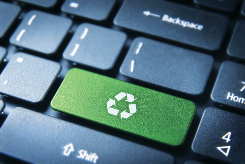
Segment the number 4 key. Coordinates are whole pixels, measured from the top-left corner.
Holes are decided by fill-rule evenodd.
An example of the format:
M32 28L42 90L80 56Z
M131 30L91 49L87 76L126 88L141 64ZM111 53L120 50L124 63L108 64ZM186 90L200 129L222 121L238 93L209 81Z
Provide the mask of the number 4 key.
M209 108L204 111L203 116L194 140L192 146L192 150L196 153L224 162L233 163L245 163L245 145L244 147L245 139L245 117L240 115L225 111L215 108Z

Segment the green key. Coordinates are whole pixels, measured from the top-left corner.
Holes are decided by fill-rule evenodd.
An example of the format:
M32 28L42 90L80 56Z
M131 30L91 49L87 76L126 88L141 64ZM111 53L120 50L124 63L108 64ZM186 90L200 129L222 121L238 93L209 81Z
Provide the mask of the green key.
M125 131L173 146L181 145L184 141L190 125L196 111L196 106L193 102L173 96L149 89L111 78L79 69L75 68L69 71L53 99L50 106L55 110L73 115Z

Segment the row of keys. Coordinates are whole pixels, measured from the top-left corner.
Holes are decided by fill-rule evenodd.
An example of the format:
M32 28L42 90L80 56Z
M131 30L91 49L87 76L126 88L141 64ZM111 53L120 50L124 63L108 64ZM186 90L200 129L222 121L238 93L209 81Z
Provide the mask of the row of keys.
M15 108L9 115L1 128L0 143L0 152L13 157L32 163L61 163L82 163L86 162L97 163L159 163L174 164L174 158L169 154L140 145L118 138L96 131L80 126L60 120L35 112L22 108ZM224 162L235 163L245 163L244 156L245 149L243 145L245 136L243 128L244 127L245 117L239 115L213 108L207 108L204 113L194 140L192 146L192 150L196 153ZM197 162L189 161L185 164L200 164ZM111 158L116 156L118 158Z
M114 0L108 0L92 2L89 0L66 0L62 7L62 11L71 14L92 19L99 21L101 20L105 20L108 16L109 13L112 9L116 1ZM229 12L233 12L237 6L238 0L224 0L226 1L220 0L194 0L194 2L198 5L222 11ZM19 1L46 8L54 7L54 6L57 2L57 0L34 0L36 1L28 0L17 0ZM245 15L244 11L244 7L241 12L244 16ZM86 10L89 8L91 10Z
M12 36L10 42L15 45L36 51L47 55L52 54L57 50L62 41L66 35L68 31L71 26L71 22L69 19L56 16L44 13L37 11L30 11L26 16L18 28ZM87 39L82 42L84 48L90 42L95 43L93 48L87 53L89 54L95 54L97 50L101 47L106 47L107 51L108 50L107 46L113 44L109 42L109 41L118 37L119 39L114 44L113 42L115 48L109 52L105 52L113 55L114 56L109 58L111 59L109 60L116 59L120 50L126 39L126 37L120 37L117 33L121 32L113 32L113 30L106 30L108 31L105 35L105 30L101 30L101 28L96 26L91 27L91 24L89 29L87 26L83 32L81 29L79 29L83 27L78 28L75 34L73 39L70 43L73 48L71 55L74 57L73 50L75 54L80 44L74 43L76 38L80 37L81 40L83 40L87 34L90 29L89 35L90 36L86 38L91 38L94 36L100 36L101 40L91 39ZM245 33L245 30L243 29L244 21L238 22L231 40L228 50L229 55L243 59L245 58L242 52L244 48L242 46L245 41L241 34ZM207 41L207 43L211 43L213 45L211 41ZM78 64L81 62L76 60ZM84 64L89 65L89 62ZM82 58L83 54L79 57ZM204 37L207 34L203 34ZM95 66L92 63L91 66ZM106 69L100 67L97 68ZM128 22L130 25L132 23ZM210 40L215 40L214 38ZM95 52L90 52L92 50ZM172 30L175 28L171 28ZM71 49L71 47L67 48Z
M114 21L115 24L122 27L159 37L176 41L210 50L218 50L222 43L224 35L226 31L226 26L228 19L224 16L179 5L172 3L160 1L155 1L149 5L145 1L141 1L141 6L132 1L125 1L118 13ZM65 37L71 26L72 22L68 19L37 11L31 11L26 15L24 19L10 39L10 42L15 45L35 51L47 55L55 53L61 43ZM244 29L242 27L245 22L239 22L236 27L227 53L232 56L244 59L244 55L241 54L242 51L237 52L237 47L240 48L244 40L239 34L244 33ZM1 2L6 6L0 19L5 19L5 14L13 10L16 12L10 12L8 20L2 20L2 22L8 21L3 29L0 29L0 34L5 34L12 22L17 16L20 10L19 6L16 6ZM136 19L124 19L128 16L127 15ZM208 17L204 20L200 19L202 17ZM185 15L181 14L185 11L187 11ZM194 16L190 13L196 12ZM146 6L143 11L142 6ZM7 7L11 6L11 10ZM163 6L165 10L161 10ZM138 21L130 21L137 19ZM217 35L213 35L214 32Z
M131 47L122 65L120 70L122 74L128 77L157 85L193 95L197 95L202 94L209 78L213 63L213 59L211 56L184 49L145 38L136 38ZM61 68L59 64L48 60L18 52L10 61L2 72L0 79L0 92L3 94L34 103L42 101L46 93L59 73ZM245 83L243 70L245 69L245 65L227 61L222 65L214 87L211 96L214 101L222 104L244 109L245 100L244 93L244 87ZM0 46L0 56L2 61L6 54L6 50ZM79 60L76 55L70 56L73 50L66 54L73 61ZM97 59L88 56L88 59L82 62L90 61L91 63ZM85 24L84 26L80 26L82 30L90 24ZM96 63L98 67L100 62ZM103 63L101 63L101 67L103 67Z

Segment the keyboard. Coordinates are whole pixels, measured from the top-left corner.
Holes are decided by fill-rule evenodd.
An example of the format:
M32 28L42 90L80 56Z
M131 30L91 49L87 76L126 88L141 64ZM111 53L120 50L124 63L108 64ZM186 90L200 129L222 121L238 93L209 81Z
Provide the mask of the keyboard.
M245 27L245 0L34 0L0 0L0 148L0 163L78 163L119 164L128 163L201 164L219 164L224 163L245 164L245 65L244 61Z

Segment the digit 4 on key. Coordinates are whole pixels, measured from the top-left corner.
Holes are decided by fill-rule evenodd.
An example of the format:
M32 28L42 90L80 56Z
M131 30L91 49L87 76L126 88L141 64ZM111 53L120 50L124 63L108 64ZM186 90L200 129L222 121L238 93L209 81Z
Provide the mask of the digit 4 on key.
M222 146L220 147L216 147L218 150L226 156L228 157L229 155L229 151L230 153L231 146ZM222 139L227 141L225 142L228 143L231 141L230 137L231 139L231 134L233 133L229 132L225 134L222 138Z

